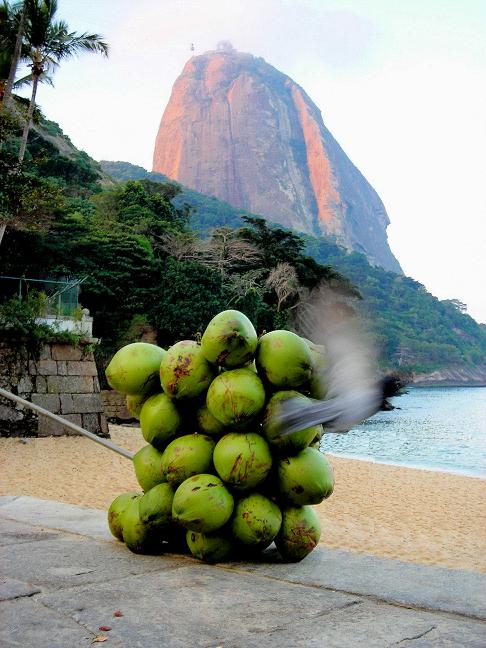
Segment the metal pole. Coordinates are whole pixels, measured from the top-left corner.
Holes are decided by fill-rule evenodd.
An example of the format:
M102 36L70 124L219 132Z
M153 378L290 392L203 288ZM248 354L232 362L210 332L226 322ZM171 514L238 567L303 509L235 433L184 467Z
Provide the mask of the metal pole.
M100 437L69 421L45 409L1 388L0 389L0 395L18 403L38 413L48 417L66 427L83 435L93 441L115 452L128 459L132 460L134 455L135 454L117 445L112 442Z

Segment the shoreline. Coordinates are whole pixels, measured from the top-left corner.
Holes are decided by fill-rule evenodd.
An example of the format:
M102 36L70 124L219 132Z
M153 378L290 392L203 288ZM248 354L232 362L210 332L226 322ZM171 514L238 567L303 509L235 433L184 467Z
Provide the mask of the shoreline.
M484 532L486 521L486 479L447 472L414 468L334 455L326 453L334 471L335 487L333 495L315 507L322 529L320 542L322 546L423 564L437 565L450 568L486 572L486 539ZM0 495L27 495L106 510L114 498L123 492L140 490L130 461L80 436L29 438L25 443L18 438L0 438ZM134 452L146 445L138 428L112 425L110 429L114 443Z
M471 470L447 468L440 466L435 466L428 464L418 464L411 462L400 462L380 460L370 456L362 455L351 455L351 454L326 451L325 455L356 461L361 461L380 465L400 467L431 472L435 472L444 473L462 476L474 479L486 480L486 469L484 472L480 473Z
M461 382L453 383L455 382L433 382L435 381L427 382L425 381L415 382L412 381L406 384L405 389L410 387L419 388L434 388L438 387L449 388L486 388L486 382L467 383Z

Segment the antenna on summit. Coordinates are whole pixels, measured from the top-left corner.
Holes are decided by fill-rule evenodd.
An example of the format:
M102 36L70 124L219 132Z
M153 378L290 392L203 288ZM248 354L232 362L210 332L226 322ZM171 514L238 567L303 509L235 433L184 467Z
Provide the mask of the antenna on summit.
M235 49L230 41L226 40L219 40L217 44L217 50L220 51L225 51L230 52L235 51Z
M191 43L190 46L190 51L193 52L195 51L194 43Z

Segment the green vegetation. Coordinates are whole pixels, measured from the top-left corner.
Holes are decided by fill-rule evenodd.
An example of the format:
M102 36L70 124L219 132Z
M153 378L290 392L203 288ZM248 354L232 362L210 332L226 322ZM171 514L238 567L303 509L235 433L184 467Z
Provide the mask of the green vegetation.
M183 187L127 163L97 163L75 149L56 124L42 119L30 133L27 154L21 170L10 174L19 142L20 129L3 114L0 119L3 145L0 155L0 172L8 182L1 185L1 207L10 225L3 244L10 252L0 260L0 275L44 278L89 276L82 286L81 301L94 317L94 335L102 340L96 352L101 369L119 346L142 339L166 346L182 338L198 339L209 319L226 308L238 308L253 321L259 333L287 326L296 306L307 299L313 288L323 281L335 287L371 315L372 327L381 349L383 365L405 369L424 370L455 366L478 366L483 360L486 349L486 330L461 311L462 305L453 301L440 302L414 280L370 266L363 255L345 251L328 240L301 236ZM6 300L12 295L0 281L0 298ZM117 183L108 176L108 171L125 180Z
M70 344L77 347L82 336L66 331L56 331L48 325L36 323L36 319L43 314L45 303L45 296L41 293L33 293L23 301L19 301L17 297L12 297L0 304L0 336L2 340L25 344L26 348L35 354L43 343L56 342Z
M358 286L363 296L363 307L369 316L373 331L382 351L382 357L387 359L388 364L418 371L431 371L440 367L477 366L485 363L486 356L486 330L460 309L456 300L440 301L428 292L422 284L408 277L385 271L381 267L370 266L364 255L355 252L347 253L323 239L307 239L306 251L318 261L329 263Z
M70 58L82 52L97 52L107 57L109 47L98 34L78 33L70 31L68 24L62 20L56 20L58 5L57 0L25 0L21 3L10 3L4 0L0 12L0 37L2 41L2 55L0 59L0 83L3 90L0 94L2 108L10 108L12 87L19 61L25 61L30 69L30 73L26 77L15 82L17 86L27 82L32 85L31 96L23 127L18 156L19 164L23 161L35 108L35 101L39 83L45 81L52 83L50 76L63 60Z
M318 262L345 276L359 291L363 298L361 305L368 316L379 347L384 365L416 371L432 371L439 368L484 365L486 354L486 325L480 325L464 312L464 305L456 299L440 301L428 292L423 285L413 279L384 270L380 267L370 265L365 256L356 252L349 252L327 239L293 235L300 253L306 253ZM205 236L211 229L227 225L236 228L243 227L246 216L251 216L216 199L177 185L181 190L173 202L179 205L191 205L191 228ZM133 178L143 179L149 177L158 182L168 183L168 179L163 175L149 172L125 162L101 162L102 168L116 178L126 180ZM261 240L268 258L271 248L268 241ZM292 247L284 246L284 256L288 253L292 254ZM277 227L277 231L281 237L286 230Z
M41 224L18 219L6 232L4 244L9 251L0 261L0 275L46 277L89 277L82 285L81 301L94 317L94 334L102 339L97 354L102 365L121 344L136 340L142 330L166 347L179 338L195 338L215 314L229 307L236 307L248 314L261 331L285 325L292 310L323 279L337 283L344 292L356 292L346 279L326 266L322 266L303 252L304 242L295 234L276 228L269 228L262 219L247 217L239 230L221 226L205 239L198 237L190 228L189 208L173 205L181 190L171 183L156 183L150 180L129 181L102 188L97 181L101 175L98 165L74 149L70 151L68 144L52 123L43 121L30 135L28 153L22 172L55 192L55 198L50 199L51 217ZM8 169L8 157L18 144L18 132L13 128L0 154ZM28 186L23 176L19 180L20 189ZM9 297L5 287L2 296Z
M119 181L136 180L150 180L160 183L168 183L178 188L179 192L174 198L173 203L176 208L189 208L191 215L191 229L204 236L211 229L217 227L227 227L238 228L243 226L242 216L253 216L248 211L236 209L227 203L212 196L205 195L178 184L162 174L155 172L149 172L142 167L125 162L100 161L102 170Z
M0 110L0 243L3 235L2 227L6 226L13 227L18 230L34 230L45 229L51 221L55 219L62 208L63 199L58 180L43 177L40 166L42 159L39 160L39 165L33 165L30 160L25 162L21 167L17 167L17 161L19 138L14 136L20 133L21 125L18 118L5 111Z

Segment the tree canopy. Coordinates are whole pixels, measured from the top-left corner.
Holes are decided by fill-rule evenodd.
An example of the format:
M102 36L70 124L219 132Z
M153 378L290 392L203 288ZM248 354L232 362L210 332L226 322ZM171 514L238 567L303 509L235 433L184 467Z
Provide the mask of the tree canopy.
M94 334L102 340L97 354L102 364L119 347L150 329L154 338L166 347L181 338L197 338L210 318L225 308L239 308L253 321L259 333L288 326L299 304L312 297L312 290L324 282L341 292L369 317L384 366L426 371L442 367L477 365L485 361L486 329L462 312L464 306L455 300L440 302L415 280L370 265L362 254L345 251L327 239L306 237L220 203L208 228L202 228L197 209L203 209L208 223L210 206L216 199L189 201L194 192L151 174L114 183L87 154L77 151L54 123L42 120L29 137L29 147L36 155L27 158L22 172L30 176L17 187L17 194L26 210L32 205L38 188L42 186L47 220L41 227L19 218L5 235L9 253L0 259L0 274L38 278L87 277L82 286L81 301L94 317ZM8 155L14 155L15 137L0 151L0 161L8 171ZM0 283L0 298L9 298L8 288ZM62 141L62 155L55 144ZM130 165L123 163L125 175Z

